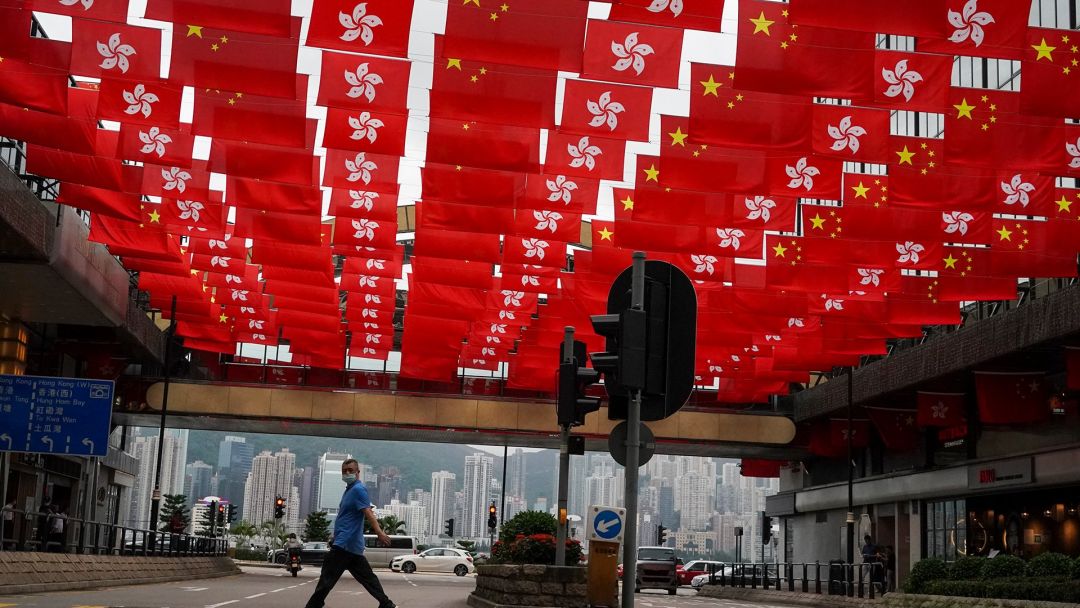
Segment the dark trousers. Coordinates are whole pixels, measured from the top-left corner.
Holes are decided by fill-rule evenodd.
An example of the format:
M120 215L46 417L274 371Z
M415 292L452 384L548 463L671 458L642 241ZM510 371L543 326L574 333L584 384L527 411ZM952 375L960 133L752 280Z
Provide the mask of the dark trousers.
M306 608L323 608L325 600L345 571L349 571L356 581L360 583L369 594L378 601L380 608L395 606L385 593L379 580L363 555L353 554L334 545L325 558L322 567L320 579L313 594L306 605Z

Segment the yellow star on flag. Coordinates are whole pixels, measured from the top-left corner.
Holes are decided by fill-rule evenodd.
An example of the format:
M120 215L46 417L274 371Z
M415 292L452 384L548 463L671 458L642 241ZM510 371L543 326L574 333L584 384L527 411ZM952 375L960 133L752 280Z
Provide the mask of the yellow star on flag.
M671 145L679 145L685 148L685 141L688 135L688 134L681 132L681 126L678 126L675 132L667 133L672 139Z
M461 59L449 58L448 57L446 69L456 68L458 71L462 70Z
M754 24L755 28L753 34L756 34L763 31L767 36L772 36L768 28L776 22L766 18L763 11L761 11L759 17L755 19L749 19L750 22Z
M863 182L860 181L858 185L852 187L855 193L855 198L868 198L866 195L870 188L864 186Z
M492 21L496 21L500 18L499 17L498 13L493 12L491 13L490 14L490 20Z
M708 81L698 81L705 89L702 95L713 95L714 97L718 97L718 90L723 84L715 81L714 76L710 73Z
M954 104L953 106L958 112L957 118L965 118L972 119L971 111L976 107L967 104L966 98L963 98L961 104Z
M905 164L912 165L912 159L916 153L908 150L908 148L905 144L903 150L895 152L899 157L899 164Z
M955 266L958 259L953 257L950 252L948 257L943 259L946 269L955 269Z
M1048 45L1045 38L1042 38L1039 45L1030 45L1037 53L1036 61L1045 58L1052 62L1053 62L1053 58L1051 54L1056 48Z
M200 38L204 37L202 35L203 26L193 25L187 25L187 37L196 36Z
M611 241L612 239L613 232L606 229L606 227L602 227L602 228L598 233L602 240L606 240Z
M659 172L655 167L655 165L650 165L650 167L644 170L646 177L646 182L651 181L658 182L658 178Z
M148 215L150 219L151 223L160 223L160 215L155 208Z
M634 210L634 202L628 194L624 200L620 201L624 207L624 211L630 210Z
M1072 202L1063 195L1061 199L1055 202L1059 208L1058 212L1070 212L1070 209Z
M510 8L509 5L504 3L500 6L500 10L503 12L508 12L509 8Z
M775 253L775 257L784 257L787 250L782 244L783 243L779 243L772 248Z
M219 321L222 323L227 323L228 319L228 316L223 313L219 316Z
M996 231L999 235L1001 241L1007 240L1011 241L1011 237L1012 231L1009 231L1004 225L1000 230Z
M480 7L480 3L479 0L464 0L463 2L463 6L466 5L472 4L476 6L476 7Z
M823 227L826 220L819 215L821 214L816 214L814 218L810 218L813 225L812 224L812 229L816 229L823 230Z

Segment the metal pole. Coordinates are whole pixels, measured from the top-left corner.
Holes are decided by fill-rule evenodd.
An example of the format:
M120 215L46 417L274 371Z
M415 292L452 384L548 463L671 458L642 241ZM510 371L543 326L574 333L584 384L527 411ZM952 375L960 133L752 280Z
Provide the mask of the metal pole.
M10 452L5 452L0 455L0 481L0 500L3 500L2 505L7 505L8 480L10 468ZM0 515L0 552L4 551L4 533L8 531L3 523L5 521L2 515ZM11 532L14 537L15 522L18 518L13 515Z
M848 470L847 493L848 510L846 521L847 554L846 558L849 565L854 563L855 521L853 493L854 472L853 427L853 377L854 365L848 370L847 397L847 464Z
M622 598L621 602L622 608L634 608L636 576L638 493L639 459L642 391L639 389L634 391L629 401L627 422L628 430L626 453L625 481L626 519L624 523ZM632 274L631 308L637 310L644 310L644 276L645 252L635 251L633 255Z
M557 518L556 565L565 565L565 558L567 535L568 478L570 466L569 440L570 434L570 425L562 425L560 439L560 450L559 473L557 505ZM564 339L562 357L563 363L573 362L574 327L567 325L564 329Z
M499 524L501 528L504 521L507 501L506 502L507 488L506 481L507 473L508 445L504 443L504 453L502 473L502 507L499 513Z
M170 313L170 323L167 331L164 358L163 391L161 412L159 426L159 439L157 447L157 456L154 480L150 519L150 529L153 534L152 539L156 540L156 534L158 523L161 498L160 482L164 448L164 439L170 380L170 368L173 338L176 330L176 309L177 299L175 295L171 298Z

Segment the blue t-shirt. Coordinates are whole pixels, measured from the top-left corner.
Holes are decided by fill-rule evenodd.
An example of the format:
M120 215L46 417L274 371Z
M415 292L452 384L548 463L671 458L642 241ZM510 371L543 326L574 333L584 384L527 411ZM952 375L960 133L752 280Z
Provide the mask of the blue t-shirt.
M333 545L354 554L363 554L365 549L364 528L364 511L372 506L370 502L368 491L362 482L357 481L347 486L340 503L338 512L334 524L334 536Z

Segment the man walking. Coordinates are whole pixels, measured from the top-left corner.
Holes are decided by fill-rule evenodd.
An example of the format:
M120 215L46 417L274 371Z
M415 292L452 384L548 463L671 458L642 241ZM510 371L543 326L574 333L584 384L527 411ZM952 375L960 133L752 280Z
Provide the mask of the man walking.
M348 459L342 463L342 478L346 486L334 524L334 531L331 542L331 549L324 561L319 581L305 608L323 608L325 600L344 572L348 570L352 575L378 603L378 608L396 608L395 604L388 598L365 556L364 521L368 522L382 545L389 546L390 540L381 528L374 513L366 487L358 479L359 465L355 459Z

